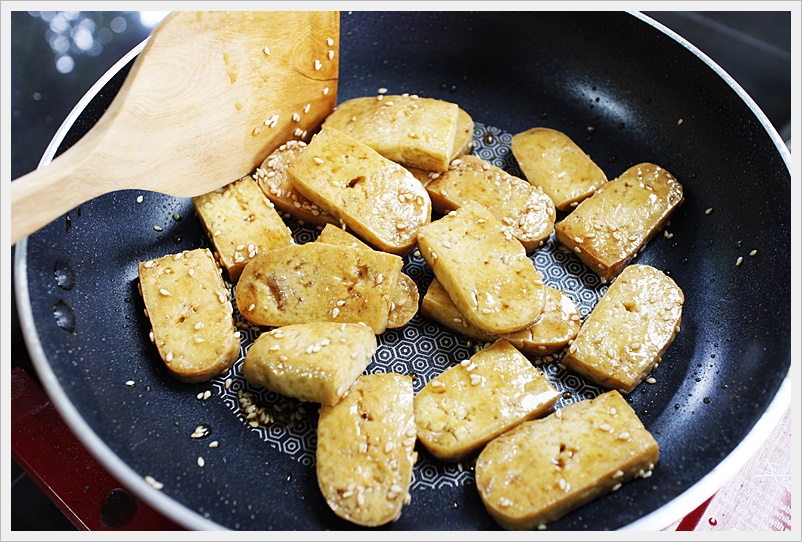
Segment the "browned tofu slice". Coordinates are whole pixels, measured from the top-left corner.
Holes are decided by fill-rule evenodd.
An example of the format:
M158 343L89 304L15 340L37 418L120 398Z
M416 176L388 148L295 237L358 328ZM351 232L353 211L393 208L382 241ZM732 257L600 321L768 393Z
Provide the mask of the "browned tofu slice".
M465 319L456 308L445 290L436 278L431 282L421 303L421 314L462 335L485 342L492 342L499 339L505 339L526 355L541 357L563 350L575 337L580 328L581 321L577 306L570 297L558 289L545 285L545 301L542 313L530 327L520 331L504 334L492 334L481 331Z
M503 170L476 156L467 155L452 161L447 171L441 174L432 175L433 179L424 186L432 201L433 210L445 214L472 200L482 204L503 224L504 230L509 232L521 242L527 252L531 252L542 245L549 237L553 231L555 216L555 209L552 201L541 189L520 178L511 175Z
M367 145L386 158L403 165L431 171L445 171L454 154L459 112L457 104L429 98L420 98L414 95L388 95L384 96L355 98L340 103L324 122L323 130L332 128L343 132Z
M545 375L507 341L500 340L471 357L448 369L432 380L415 396L414 404L418 438L434 457L446 461L457 461L475 452L492 439L522 422L543 416L552 409L560 394L550 383Z
M152 329L151 339L155 344L170 374L179 381L194 383L208 380L226 371L239 357L240 339L233 320L231 301L219 269L209 249L195 249L140 262L138 267L141 291Z
M290 245L294 242L290 231L273 206L256 183L249 175L218 190L193 198L195 211L213 244L216 256L232 282L237 280L246 264L262 251Z
M611 391L594 398L571 404L542 419L525 422L490 442L478 457L475 468L477 489L488 512L504 528L510 530L525 530L543 527L568 513L612 491L616 491L625 483L637 477L648 478L659 458L658 444L619 392Z
M324 129L314 137L306 149L288 169L291 181L297 191L334 216L375 249L396 254L406 254L414 246L418 229L431 220L431 202L424 188L406 169L378 154L374 150L345 134L333 129Z
M302 141L291 140L281 146L269 155L255 172L253 176L266 196L274 205L277 210L290 215L301 223L316 226L322 226L328 223L339 224L336 218L297 192L288 178L287 170L306 147L306 143Z
M360 376L347 394L335 405L321 407L317 431L316 465L318 485L328 505L337 516L360 526L373 527L387 524L401 517L403 505L410 501L409 488L416 456L414 449L416 437L413 403L412 377L393 373L379 373Z
M403 262L399 256L347 246L338 246L321 243L305 243L262 253L246 266L237 285L236 296L237 307L244 318L257 326L281 326L312 322L327 322L366 323L377 335L385 331L392 298Z
M455 138L454 151L451 157L452 160L457 157L471 153L474 147L473 134L475 125L471 116L461 108L458 108L457 129Z
M636 264L627 267L609 287L583 324L562 361L566 367L607 388L614 388L624 393L630 393L654 368L680 328L684 296L682 291L672 279L654 267Z
M509 333L530 327L540 315L544 306L545 290L541 277L521 245L484 206L472 201L440 219L421 227L418 237L420 252L460 313L473 325L488 333Z
M400 273L399 278L392 296L388 318L387 327L391 329L401 327L410 321L418 311L419 295L416 283L404 273ZM325 226L315 241L334 245L347 246L352 246L369 250L374 250L353 235L330 224Z
M558 242L573 250L581 260L601 277L604 282L610 281L643 249L648 242L663 226L673 212L683 202L683 189L679 182L665 169L650 163L642 163L628 169L618 178L608 183L589 198L584 201L569 215L555 226L555 236Z
M367 367L377 347L376 337L371 328L363 324L324 322L316 322L279 327L261 334L248 350L243 363L243 374L248 382L293 398L329 405L337 403Z
M527 180L542 189L552 200L557 209L564 211L569 209L591 195L607 181L606 175L578 145L562 132L544 127L537 127L515 135L512 139L511 145L512 151Z

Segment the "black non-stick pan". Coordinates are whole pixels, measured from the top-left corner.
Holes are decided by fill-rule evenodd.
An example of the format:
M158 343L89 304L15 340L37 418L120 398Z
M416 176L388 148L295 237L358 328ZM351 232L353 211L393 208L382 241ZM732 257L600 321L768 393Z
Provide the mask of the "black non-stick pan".
M639 479L549 525L554 530L660 529L698 506L739 468L768 434L790 401L790 156L784 144L757 107L736 83L690 44L641 15L616 12L391 12L342 12L339 100L377 93L379 88L456 102L476 120L475 153L520 176L509 146L511 135L538 125L564 131L595 160L612 180L634 163L653 161L673 173L684 186L685 200L662 235L655 237L636 261L656 266L672 276L685 293L682 329L654 373L655 384L641 384L627 399L660 445L661 458L650 478ZM239 361L229 373L203 384L184 384L171 379L148 337L149 326L137 288L138 261L209 244L188 200L129 190L87 202L16 246L17 297L22 326L37 371L56 406L91 451L133 492L187 528L248 530L351 529L328 509L317 486L314 457L318 404L297 402L247 385ZM498 529L478 498L470 461L456 465L441 464L421 450L412 485L412 500L397 522L382 528L400 530ZM385 332L368 372L393 371L414 375L416 392L432 377L474 352L476 345L417 315L406 327ZM606 287L573 256L562 251L551 241L531 257L548 282L572 296L585 317ZM72 145L98 120L126 76L136 49L97 84L70 116L42 162ZM540 365L562 393L560 407L602 391L552 361ZM244 392L273 415L273 423L252 429L243 418L236 396ZM408 255L404 267L423 293L433 277L421 257ZM313 241L317 232L288 220L297 242ZM243 326L243 353L260 331ZM207 427L208 438L190 438L199 424Z

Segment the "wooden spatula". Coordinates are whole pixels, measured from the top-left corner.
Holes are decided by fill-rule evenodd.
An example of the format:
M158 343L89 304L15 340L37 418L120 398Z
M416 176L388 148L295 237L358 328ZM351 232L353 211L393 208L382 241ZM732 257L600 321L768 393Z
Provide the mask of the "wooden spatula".
M11 182L12 244L75 207L99 195L122 189L150 190L185 198L206 193L251 173L267 155L285 141L313 131L335 107L338 81L339 19L338 12L175 12L167 16L151 35L110 107L84 137L48 165Z

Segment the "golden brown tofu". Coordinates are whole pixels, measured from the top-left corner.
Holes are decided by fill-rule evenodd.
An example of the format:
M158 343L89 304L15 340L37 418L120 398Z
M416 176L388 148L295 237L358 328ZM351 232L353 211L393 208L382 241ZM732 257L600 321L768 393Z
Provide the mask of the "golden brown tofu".
M236 289L236 302L241 315L252 324L263 326L278 326L314 322L327 322L366 323L377 335L385 331L392 298L403 261L399 256L346 246L338 246L321 243L306 243L262 253L245 267Z
M294 242L290 231L263 192L251 177L247 176L218 190L193 198L195 211L213 244L216 256L232 282L237 280L246 264L262 251L289 245Z
M293 398L329 405L337 403L367 367L377 347L376 337L371 328L363 324L322 322L279 327L261 334L248 350L243 365L243 374L248 382Z
M659 458L659 445L641 422L634 411L617 391L611 391L592 399L573 403L542 419L525 422L490 442L478 457L475 468L477 489L488 512L503 528L510 530L525 530L543 527L568 513L616 489L636 477L648 478Z
M289 167L306 147L306 143L302 141L291 140L281 146L269 155L255 172L253 176L266 196L274 205L277 210L290 215L301 223L316 226L322 226L328 223L339 224L336 218L301 195L294 189L288 177L287 171Z
M599 275L604 282L612 280L645 246L655 233L660 230L673 212L683 200L683 189L679 182L665 169L650 163L642 163L628 169L618 178L609 182L584 201L569 215L555 226L555 236L558 242L574 251L585 264Z
M674 338L680 327L684 297L683 292L672 279L654 267L636 264L627 267L609 287L583 324L562 361L566 367L607 388L613 388L629 394L652 370Z
M433 379L415 396L414 405L418 439L434 457L446 461L457 461L475 452L492 439L522 422L543 416L552 409L560 394L550 383L545 375L507 341L500 340L471 357L448 369Z
M420 252L460 313L477 328L488 333L509 333L530 327L540 315L544 305L545 289L540 276L520 243L509 232L505 232L502 225L488 210L478 203L471 201L440 219L421 227L418 237Z
M346 396L335 405L321 407L317 433L316 463L318 485L328 505L337 516L360 526L375 527L397 520L401 516L403 504L410 502L409 487L416 456L414 450L416 435L413 405L413 390L411 377L393 373L378 373L359 377Z
M581 321L577 306L570 297L558 289L545 285L545 301L542 313L530 327L520 331L504 334L491 334L481 331L465 319L456 308L445 290L436 278L431 282L421 303L421 314L464 336L486 342L492 342L499 339L503 339L509 342L524 354L541 357L557 352L565 348L575 337L580 328Z
M540 247L549 237L553 231L555 216L555 208L550 198L539 188L522 179L514 176L478 157L469 155L453 160L446 172L438 175L425 185L432 202L433 210L445 214L472 200L482 204L503 224L503 228L519 240L528 253Z
M562 132L544 127L537 127L515 135L512 139L511 145L512 151L527 180L542 189L552 200L557 209L562 211L567 210L591 195L607 181L606 175L578 145Z
M376 97L359 97L342 102L325 120L323 126L324 131L331 128L341 131L360 141L388 159L403 165L431 171L445 171L454 154L459 112L457 104L429 98L420 98L414 95L387 95Z
M387 327L391 329L401 327L410 321L418 311L419 295L416 283L404 273L400 273L399 278L392 296L388 318ZM374 250L351 234L330 224L325 226L317 238L316 242L345 246L353 246L367 250Z
M149 319L153 328L151 338L171 375L178 380L190 383L206 381L226 371L238 359L240 346L239 332L235 328L229 294L221 275L221 271L208 249L195 249L140 262L138 267L141 291Z
M474 126L473 120L467 112L460 108L458 108L457 129L455 138L454 151L451 157L452 160L457 157L471 153L474 146L473 136Z
M306 149L288 169L291 182L297 191L334 216L375 249L396 254L406 254L414 246L418 229L431 220L431 202L424 188L406 169L378 154L374 150L345 134L333 129L325 129L314 137Z

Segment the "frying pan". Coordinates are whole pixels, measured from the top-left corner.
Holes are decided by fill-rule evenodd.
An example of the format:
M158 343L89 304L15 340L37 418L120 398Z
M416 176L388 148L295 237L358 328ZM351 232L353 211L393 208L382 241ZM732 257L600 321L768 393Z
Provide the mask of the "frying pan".
M663 234L653 239L637 260L668 272L686 293L682 329L654 373L656 384L641 384L627 399L661 446L661 458L651 477L631 483L549 525L553 530L661 529L694 509L735 473L768 434L790 401L790 153L757 106L728 75L686 41L642 15L619 12L537 13L342 12L339 100L376 93L380 87L456 102L476 120L476 153L514 173L520 173L509 149L509 136L537 125L564 131L591 155L611 179L638 162L652 161L668 169L683 183L686 198ZM136 287L138 261L208 245L189 200L127 190L92 200L19 243L15 255L16 292L23 332L37 372L58 409L86 445L127 488L186 528L199 529L276 530L355 528L330 513L316 485L314 458L317 408L246 386L237 364L229 374L199 385L182 384L170 378L147 336L150 328ZM412 486L412 502L389 530L498 529L479 500L470 463L443 466L421 451ZM414 375L416 391L433 376L472 353L475 345L417 315L406 327L384 333L368 372L391 370ZM101 115L121 84L140 46L114 66L76 107L48 149L43 164L76 142ZM605 287L572 256L550 242L532 256L547 283L565 289L586 316ZM563 393L559 406L597 394L600 390L551 362L541 367ZM249 428L239 409L237 393L248 393L277 420L268 427ZM423 293L432 276L419 257L409 255L404 267ZM287 220L298 242L313 241L316 232ZM244 350L260 331L242 326ZM189 438L200 424L211 434L207 439ZM155 490L145 476L164 485Z

